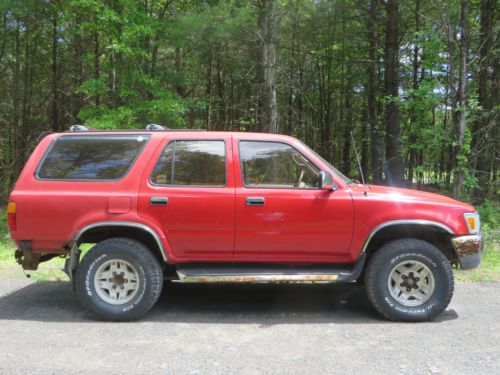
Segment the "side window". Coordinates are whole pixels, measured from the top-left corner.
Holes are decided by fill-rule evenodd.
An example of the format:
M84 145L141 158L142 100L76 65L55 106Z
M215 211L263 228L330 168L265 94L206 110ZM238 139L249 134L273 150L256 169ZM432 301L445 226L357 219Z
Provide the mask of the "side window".
M318 188L318 183L319 169L294 148L287 144L276 142L244 141L240 141L239 147L243 178L244 185L248 187L273 187L296 188Z
M85 136L60 136L51 146L37 169L37 178L45 180L85 180L111 181L121 179L127 172L140 153L149 138L147 135L116 135L112 136L98 135L89 135Z
M178 140L169 143L160 157L153 171L151 178L151 182L155 184L164 185L195 186L224 186L226 182L226 168L225 145L224 141L198 140Z

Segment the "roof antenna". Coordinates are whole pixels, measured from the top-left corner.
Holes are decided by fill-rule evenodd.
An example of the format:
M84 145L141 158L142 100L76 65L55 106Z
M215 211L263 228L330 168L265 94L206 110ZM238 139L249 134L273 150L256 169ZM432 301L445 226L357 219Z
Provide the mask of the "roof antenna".
M354 150L357 161L359 167L360 175L362 182L364 190L364 195L367 196L367 188L366 186L363 172L359 157L354 139L352 131L350 131L350 134Z

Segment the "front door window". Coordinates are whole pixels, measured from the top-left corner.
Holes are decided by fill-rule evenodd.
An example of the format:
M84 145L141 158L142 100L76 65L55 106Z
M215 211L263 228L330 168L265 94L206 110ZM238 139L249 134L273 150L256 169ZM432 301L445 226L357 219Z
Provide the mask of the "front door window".
M293 147L284 143L276 142L244 141L240 141L240 155L241 161L243 182L246 187L255 188L285 188L308 189L318 189L318 183L319 169Z

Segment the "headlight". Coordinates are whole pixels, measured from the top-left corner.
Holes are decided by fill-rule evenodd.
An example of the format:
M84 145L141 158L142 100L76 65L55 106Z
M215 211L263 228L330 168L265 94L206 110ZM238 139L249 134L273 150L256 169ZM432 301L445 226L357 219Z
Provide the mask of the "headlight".
M480 231L480 218L478 213L465 213L464 216L469 232L469 234L478 234Z

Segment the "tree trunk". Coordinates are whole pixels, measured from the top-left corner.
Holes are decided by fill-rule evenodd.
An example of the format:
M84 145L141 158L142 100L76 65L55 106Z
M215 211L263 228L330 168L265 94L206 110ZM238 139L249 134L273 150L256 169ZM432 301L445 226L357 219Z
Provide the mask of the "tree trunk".
M277 26L277 0L260 0L258 3L258 39L257 43L259 51L259 59L256 77L259 88L257 108L257 125L263 131L273 133L277 133L278 129L277 116L276 81L276 48Z
M460 57L459 78L456 103L457 103L456 109L452 115L454 132L454 136L456 144L454 155L454 168L455 176L453 188L453 195L456 199L461 193L464 181L464 163L461 159L464 142L466 119L466 94L467 72L468 35L468 0L461 0L460 35Z
M371 159L371 173L372 179L375 184L380 184L382 180L382 168L380 138L377 119L377 99L376 99L378 83L377 68L378 57L377 56L377 38L376 31L377 9L377 0L369 0L367 29L369 48L369 60L367 68L367 102L368 120L370 127Z
M52 69L51 74L52 72L51 81L52 87L51 118L52 128L55 132L62 130L59 123L59 102L58 79L58 22L57 13L54 9L52 17Z
M98 31L95 31L94 34L94 78L97 80L101 79L100 78L100 50L99 35ZM100 106L101 99L99 94L97 94L95 98L95 105L96 107Z
M410 187L413 183L414 177L414 168L416 167L418 150L417 148L418 140L416 129L419 115L418 111L415 107L412 109L409 139L408 176L407 180ZM419 59L419 40L414 40L413 59L412 63L413 67L412 86L414 93L419 87L420 82L419 79L419 68L420 64ZM415 0L415 33L417 36L420 31L420 0ZM413 96L413 100L415 100L415 93Z
M349 176L351 167L350 162L351 161L350 156L351 136L350 134L353 128L352 123L352 93L350 89L350 85L348 84L349 87L347 88L348 92L346 93L345 104L346 118L344 130L344 142L342 156L343 154L343 173ZM356 147L356 145L353 146Z
M385 91L388 102L386 106L386 179L389 185L399 186L403 186L403 160L401 154L401 137L400 118L398 90L399 40L398 0L388 0L386 3L386 19L385 50L384 65Z
M472 164L475 175L478 181L479 188L475 189L474 196L481 203L487 195L488 191L489 170L488 155L491 148L490 142L493 125L496 121L497 113L492 111L492 106L499 102L494 102L488 86L489 82L495 82L493 77L489 77L488 70L491 65L491 49L494 36L493 33L493 28L495 17L495 0L482 0L480 7L479 62L478 67L478 101L483 110L481 115L473 122L472 145L472 152L475 159Z
M15 182L17 175L21 168L21 161L19 157L21 138L19 130L20 120L20 89L20 79L21 57L20 46L21 42L20 37L20 21L17 19L15 33L15 45L14 49L15 55L15 60L14 69L12 77L13 126L11 136L9 137L12 143L10 148L11 150L11 158L13 158L13 162L11 166L13 170L9 170L10 186L12 186Z

